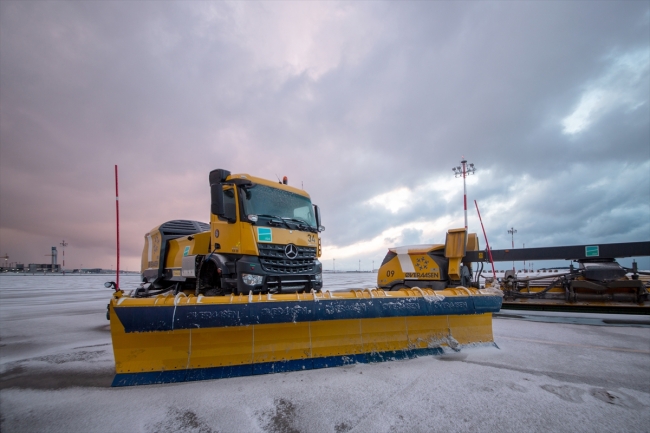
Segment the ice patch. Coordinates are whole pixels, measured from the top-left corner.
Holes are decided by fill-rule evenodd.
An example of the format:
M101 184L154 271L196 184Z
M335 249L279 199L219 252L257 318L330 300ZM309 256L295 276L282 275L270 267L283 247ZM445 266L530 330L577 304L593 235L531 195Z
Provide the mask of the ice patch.
M298 418L298 410L294 403L284 398L279 398L274 400L274 409L263 412L260 418L260 420L264 426L263 431L275 433L300 433L301 430L296 426L296 418Z
M156 422L145 425L145 433L171 432L214 433L215 432L204 419L200 417L193 411L189 409L181 409L173 407L168 409L163 418Z
M548 392L552 393L560 398L565 401L575 403L583 403L582 395L586 392L581 389L574 386L568 385L563 385L559 386L553 385L542 385L541 388Z
M594 388L589 391L590 395L599 400L611 405L624 407L637 410L644 409L644 406L635 398L619 391L614 391L601 388Z

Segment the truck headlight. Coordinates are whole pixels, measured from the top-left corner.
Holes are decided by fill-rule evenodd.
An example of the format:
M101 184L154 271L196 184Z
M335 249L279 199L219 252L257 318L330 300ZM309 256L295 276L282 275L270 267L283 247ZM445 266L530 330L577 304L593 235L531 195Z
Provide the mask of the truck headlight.
M322 274L318 273L320 274L316 274L314 278L316 282L321 282L322 280Z
M263 276L261 275L247 274L242 274L242 280L245 284L250 286L262 284L263 280Z

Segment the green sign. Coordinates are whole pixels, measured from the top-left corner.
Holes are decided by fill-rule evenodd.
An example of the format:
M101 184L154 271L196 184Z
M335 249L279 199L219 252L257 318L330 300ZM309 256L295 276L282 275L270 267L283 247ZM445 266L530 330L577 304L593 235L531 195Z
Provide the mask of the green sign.
M598 257L599 255L599 246L586 246L585 249L585 256L588 257Z
M261 227L257 227L257 231L258 239L259 242L272 242L272 230L271 228Z
M190 246L186 246L184 249L183 256L188 256L188 255L190 251Z

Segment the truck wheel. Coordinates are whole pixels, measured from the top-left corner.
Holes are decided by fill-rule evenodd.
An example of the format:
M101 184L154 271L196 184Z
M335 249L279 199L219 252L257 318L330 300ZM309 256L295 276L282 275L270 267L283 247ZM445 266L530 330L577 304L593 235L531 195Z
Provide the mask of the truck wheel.
M396 284L392 286L391 285L390 291L397 291L401 289L408 289L409 287L403 284Z
M225 293L219 285L219 280L218 271L216 265L212 262L208 262L203 264L203 268L201 270L199 288L204 291L204 296L223 296Z

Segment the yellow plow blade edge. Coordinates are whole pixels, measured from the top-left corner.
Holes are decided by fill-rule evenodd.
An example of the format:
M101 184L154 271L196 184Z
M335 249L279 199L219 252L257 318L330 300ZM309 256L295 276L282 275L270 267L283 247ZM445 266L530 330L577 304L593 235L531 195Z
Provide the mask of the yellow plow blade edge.
M442 354L443 347L493 342L492 313L499 311L503 299L499 295L485 294L473 289L458 288L438 291L416 289L393 292L370 290L313 294L237 296L226 297L160 296L153 298L113 298L110 307L110 319L116 370L113 386L121 386L202 380L339 366L348 364L375 362Z

